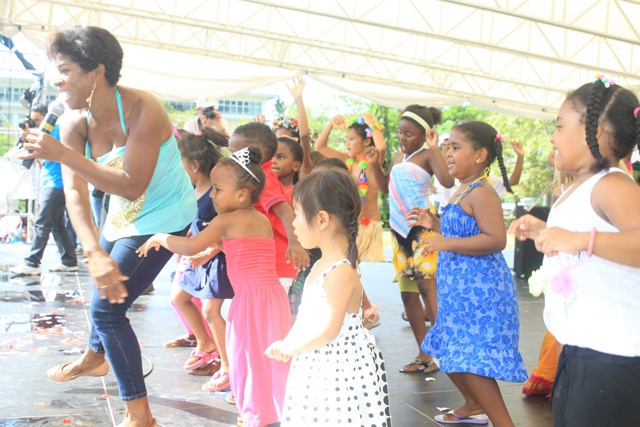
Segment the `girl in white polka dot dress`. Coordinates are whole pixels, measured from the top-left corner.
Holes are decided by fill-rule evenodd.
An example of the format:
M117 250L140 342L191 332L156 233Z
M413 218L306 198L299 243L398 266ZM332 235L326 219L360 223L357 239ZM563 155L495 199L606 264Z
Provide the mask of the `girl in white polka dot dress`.
M285 400L281 422L281 427L355 425L371 427L391 427L386 375L382 356L371 333L362 327L362 286L357 269L358 256L356 245L360 199L356 183L348 173L335 170L311 173L297 184L293 193L293 203L296 217L293 223L299 241L304 248L320 247L323 257L315 264L306 281L297 320L292 329L284 340L274 342L266 351L267 356L286 362L293 357L286 389Z

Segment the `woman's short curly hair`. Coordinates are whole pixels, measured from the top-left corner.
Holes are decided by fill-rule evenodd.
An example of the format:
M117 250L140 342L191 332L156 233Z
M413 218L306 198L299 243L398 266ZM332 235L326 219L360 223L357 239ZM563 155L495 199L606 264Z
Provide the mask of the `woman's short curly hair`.
M115 86L119 80L123 59L123 50L116 38L108 31L102 28L89 26L74 26L69 28L55 31L48 36L46 43L46 48L49 59L53 59L59 55L66 55L86 72L94 70L101 64L105 66L105 78L110 86Z

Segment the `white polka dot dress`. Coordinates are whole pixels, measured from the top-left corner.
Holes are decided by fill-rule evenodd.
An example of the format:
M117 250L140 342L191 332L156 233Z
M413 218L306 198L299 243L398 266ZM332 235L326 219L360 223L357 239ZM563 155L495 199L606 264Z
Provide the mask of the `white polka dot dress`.
M362 326L362 309L356 314L346 314L340 333L334 340L321 349L303 353L293 358L287 383L283 412L281 422L281 427L320 426L348 426L391 427L388 391L384 362L380 351L377 347L373 335ZM326 293L323 285L326 274L338 265L349 262L345 259L333 265L313 282L305 284L297 322L318 322L318 309L326 303Z

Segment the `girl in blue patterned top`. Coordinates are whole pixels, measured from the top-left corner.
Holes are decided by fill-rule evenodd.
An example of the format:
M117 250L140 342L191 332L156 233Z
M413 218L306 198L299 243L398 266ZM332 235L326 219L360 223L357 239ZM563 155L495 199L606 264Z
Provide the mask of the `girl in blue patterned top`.
M436 421L445 424L467 423L474 424L487 424L489 420L496 426L514 426L495 380L518 382L526 380L527 376L523 361L518 349L519 333L519 315L514 281L501 252L506 245L506 233L500 200L488 177L488 168L497 157L505 186L510 189L502 156L502 138L491 125L473 120L454 127L450 134L450 146L446 156L449 172L461 183L439 220L426 209L414 208L408 219L416 220L415 224L441 232L423 240L425 254L437 251L439 255L437 269L438 315L435 323L422 343L422 351L439 359L441 370L447 373L466 400L463 405L447 414L436 416Z

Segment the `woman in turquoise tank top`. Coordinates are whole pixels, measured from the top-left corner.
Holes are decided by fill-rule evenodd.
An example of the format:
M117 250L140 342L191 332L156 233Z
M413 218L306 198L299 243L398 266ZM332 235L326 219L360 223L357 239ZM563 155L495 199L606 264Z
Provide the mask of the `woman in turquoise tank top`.
M154 95L141 91L117 86L124 52L115 37L104 29L93 27L74 27L53 32L47 40L47 51L59 73L53 84L59 88L61 98L69 107L61 120L61 143L39 131L32 131L25 147L34 152L25 158L40 158L62 163L68 212L75 230L80 238L96 288L91 305L92 325L88 348L79 360L52 368L47 375L56 381L68 381L81 376L103 376L112 367L117 379L121 398L126 404L124 427L158 426L148 404L138 340L125 314L135 300L152 282L173 254L165 250L152 253L146 258L139 258L134 251L152 235L161 232L183 235L196 214L196 200L188 177L182 166L172 124L166 111ZM87 182L111 196L109 210L101 236L97 235L92 219Z

